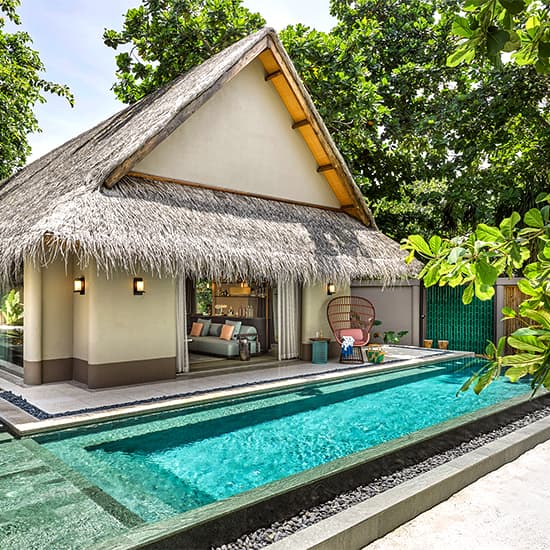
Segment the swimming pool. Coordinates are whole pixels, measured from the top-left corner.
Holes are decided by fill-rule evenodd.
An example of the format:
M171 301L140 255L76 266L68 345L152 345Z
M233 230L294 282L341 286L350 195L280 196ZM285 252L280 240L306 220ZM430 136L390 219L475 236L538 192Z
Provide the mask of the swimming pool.
M469 392L456 397L457 390L472 368L479 368L481 361L468 359L422 366L399 371L331 382L310 384L288 390L267 393L82 428L62 431L33 438L148 523L186 512L378 445L442 422L530 392L528 383L512 384L503 379L493 384L479 396Z

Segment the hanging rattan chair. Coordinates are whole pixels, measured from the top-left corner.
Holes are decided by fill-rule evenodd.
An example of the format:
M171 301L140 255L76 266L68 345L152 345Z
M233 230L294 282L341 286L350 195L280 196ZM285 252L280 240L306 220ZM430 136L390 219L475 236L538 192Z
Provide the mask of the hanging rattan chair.
M366 351L366 347L370 339L370 330L372 329L375 319L375 309L372 303L368 300L364 298L356 296L341 296L332 299L328 304L327 309L327 316L330 327L337 342L342 346L345 336L351 336L354 340L351 354L347 354L341 353L340 360L341 363L367 363Z

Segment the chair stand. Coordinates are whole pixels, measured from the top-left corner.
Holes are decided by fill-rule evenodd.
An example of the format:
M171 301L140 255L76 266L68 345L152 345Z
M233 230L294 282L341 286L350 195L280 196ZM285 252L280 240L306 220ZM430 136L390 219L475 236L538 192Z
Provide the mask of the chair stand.
M351 354L344 357L341 351L340 358L340 363L345 364L360 364L368 362L366 355L366 351L364 347L354 346Z

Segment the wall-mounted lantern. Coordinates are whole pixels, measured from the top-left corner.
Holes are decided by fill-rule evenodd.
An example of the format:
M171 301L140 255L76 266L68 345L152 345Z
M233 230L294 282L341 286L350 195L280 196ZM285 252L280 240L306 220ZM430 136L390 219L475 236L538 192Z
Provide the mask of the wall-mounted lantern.
M335 284L333 283L328 283L327 286L327 295L330 295L328 296L335 294L336 290Z
M80 278L75 278L73 282L73 292L82 295L86 294L85 293L85 278L83 277L78 277Z
M143 295L145 292L145 287L143 278L139 277L137 277L133 279L133 294L136 295Z

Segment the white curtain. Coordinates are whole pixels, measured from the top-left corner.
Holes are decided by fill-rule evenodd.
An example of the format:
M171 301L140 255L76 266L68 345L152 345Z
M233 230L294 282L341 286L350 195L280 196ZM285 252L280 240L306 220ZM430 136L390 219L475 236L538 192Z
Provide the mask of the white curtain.
M177 373L189 372L189 359L187 341L187 315L186 292L186 280L184 276L178 276L176 283L176 361Z
M300 340L300 323L301 319L300 308L300 290L297 282L292 280L285 282L279 282L278 287L277 314L278 320L278 360L297 358L299 356Z

